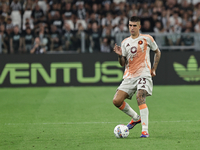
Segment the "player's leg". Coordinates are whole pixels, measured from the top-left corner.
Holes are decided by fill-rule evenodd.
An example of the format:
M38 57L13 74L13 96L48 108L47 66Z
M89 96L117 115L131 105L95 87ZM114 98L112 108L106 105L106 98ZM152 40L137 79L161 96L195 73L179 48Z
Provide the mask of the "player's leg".
M113 99L113 103L116 107L120 108L123 104L124 100L128 97L128 94L125 92L121 90L117 90L115 94Z
M146 90L142 89L139 89L137 92L136 98L137 100L140 111L141 120L142 126L142 133L141 137L149 137L148 130L148 119L149 113L148 108L146 104L146 98L147 94L148 94Z
M128 103L124 101L125 99L129 97L128 93L125 92L121 90L117 90L117 91L113 99L113 104L118 108L128 115L133 118L133 120L137 121L139 117L139 115L132 109Z

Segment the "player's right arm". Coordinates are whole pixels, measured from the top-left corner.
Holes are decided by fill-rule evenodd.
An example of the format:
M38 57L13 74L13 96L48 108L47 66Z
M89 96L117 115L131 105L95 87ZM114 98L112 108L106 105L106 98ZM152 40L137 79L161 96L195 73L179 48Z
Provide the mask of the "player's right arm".
M116 44L115 45L113 49L116 54L118 54L118 60L121 66L125 66L126 62L126 58L123 56L122 55L122 51L121 47Z

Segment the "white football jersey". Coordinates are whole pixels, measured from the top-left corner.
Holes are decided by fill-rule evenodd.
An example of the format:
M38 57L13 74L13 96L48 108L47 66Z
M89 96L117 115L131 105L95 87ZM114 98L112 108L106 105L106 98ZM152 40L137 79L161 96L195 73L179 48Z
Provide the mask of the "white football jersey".
M123 78L134 78L140 76L150 76L151 78L151 71L150 54L150 50L156 51L154 50L158 49L158 47L152 36L151 36L147 34L140 34L136 39L132 39L131 36L123 40L121 44L122 54L122 56L126 57L127 60L126 64Z

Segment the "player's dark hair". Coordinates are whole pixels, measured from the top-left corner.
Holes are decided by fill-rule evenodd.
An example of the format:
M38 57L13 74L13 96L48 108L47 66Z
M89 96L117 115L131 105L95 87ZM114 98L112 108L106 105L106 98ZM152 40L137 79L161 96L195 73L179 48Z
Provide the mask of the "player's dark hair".
M129 19L129 21L134 22L140 22L141 21L140 18L141 17L133 16Z

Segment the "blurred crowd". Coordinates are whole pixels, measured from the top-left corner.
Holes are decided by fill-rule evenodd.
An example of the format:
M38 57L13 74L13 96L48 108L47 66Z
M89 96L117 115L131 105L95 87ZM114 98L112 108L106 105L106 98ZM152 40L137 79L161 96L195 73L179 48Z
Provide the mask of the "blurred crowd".
M76 0L0 0L0 47L1 45L0 53L30 53L34 46L36 37L40 42L40 46L47 51L68 51L81 52L81 42L84 38L86 52L111 52L113 45L115 42L115 38L118 33L128 33L128 19L132 16L141 16L141 33L148 33L152 32L157 33L184 33L193 32L200 33L200 4L199 0L86 0L82 1ZM182 37L176 36L167 39L167 45L190 45L194 44L194 38Z

